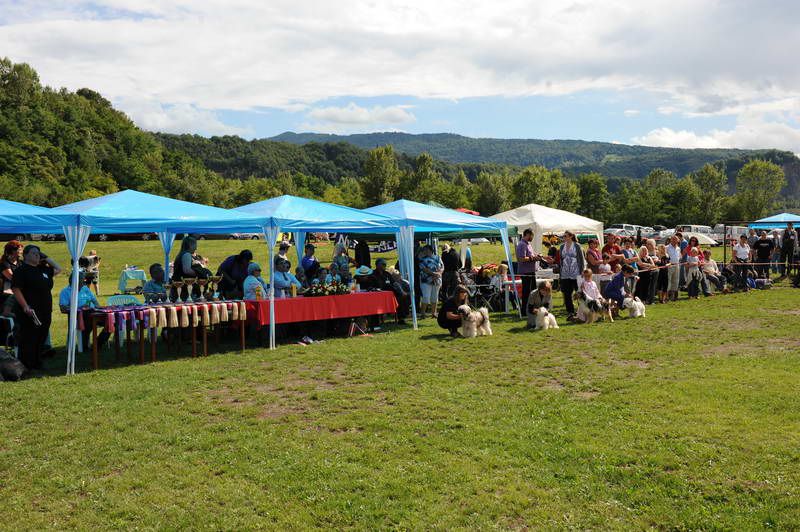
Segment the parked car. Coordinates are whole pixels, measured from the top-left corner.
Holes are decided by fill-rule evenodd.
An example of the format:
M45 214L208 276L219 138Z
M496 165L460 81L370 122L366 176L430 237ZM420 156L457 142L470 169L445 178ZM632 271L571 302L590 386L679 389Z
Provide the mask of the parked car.
M621 238L626 237L635 236L635 230L633 233L628 230L621 228L618 227L614 228L608 228L604 230L604 236L607 238L608 235L613 235Z
M749 228L745 226L727 226L726 228L724 224L716 224L713 229L714 233L722 236L725 241L738 240L741 235L748 235Z
M45 235L36 234L20 233L12 233L10 234L0 234L0 242L6 242L12 240L25 241L29 241L42 240Z
M232 240L237 239L236 234L232 233L205 233L201 234L189 234L198 240ZM180 234L176 234L176 240L182 240L186 236L185 232Z
M722 243L723 238L718 236L713 230L710 226L704 225L696 225L686 224L677 226L676 231L679 231L683 233L693 233L705 235L714 240L718 245Z
M611 230L621 230L625 231L628 236L632 236L635 235L637 230L640 226L632 224L612 224L606 230L607 234Z
M259 233L233 233L230 237L240 240L258 240L262 238L263 234Z

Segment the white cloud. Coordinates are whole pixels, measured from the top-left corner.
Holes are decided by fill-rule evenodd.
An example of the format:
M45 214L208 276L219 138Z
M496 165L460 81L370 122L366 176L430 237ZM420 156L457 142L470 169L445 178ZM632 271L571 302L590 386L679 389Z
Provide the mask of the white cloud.
M170 106L165 106L151 100L135 99L125 99L115 103L123 108L135 123L145 130L168 133L177 133L194 132L206 135L234 135L247 136L253 133L248 129L231 126L223 123L214 112L201 109L189 104L178 104Z
M352 102L344 107L326 107L313 109L306 114L310 119L318 121L344 125L363 125L372 126L380 124L399 124L412 122L416 120L415 116L407 110L407 106L374 106L370 108L361 107Z
M737 123L733 129L727 130L714 129L704 135L688 130L676 130L666 127L654 129L642 136L633 138L632 143L651 146L694 148L744 148L761 149L774 148L788 150L800 154L800 128L794 127L788 123L765 120L765 116L753 113L744 115Z
M636 109L628 109L623 111L624 116L627 117L634 117L639 115L640 111Z

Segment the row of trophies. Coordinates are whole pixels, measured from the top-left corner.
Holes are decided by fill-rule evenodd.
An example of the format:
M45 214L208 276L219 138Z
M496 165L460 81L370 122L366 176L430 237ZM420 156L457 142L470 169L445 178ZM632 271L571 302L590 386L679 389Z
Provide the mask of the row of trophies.
M182 280L174 280L163 285L167 293L145 293L145 298L148 302L155 303L159 302L174 303L184 302L188 303L197 302L214 301L219 300L219 293L215 290L222 279L222 276L211 276L207 279L197 278L186 278ZM194 298L192 294L196 283L199 288L199 295Z

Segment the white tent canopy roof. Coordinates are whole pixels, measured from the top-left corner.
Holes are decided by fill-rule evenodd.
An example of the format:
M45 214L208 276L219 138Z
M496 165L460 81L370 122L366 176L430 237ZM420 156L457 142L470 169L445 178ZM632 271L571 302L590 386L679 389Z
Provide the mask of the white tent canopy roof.
M586 233L595 234L600 240L602 245L603 235L603 223L589 218L566 211L532 203L494 215L491 217L506 221L509 226L515 226L521 235L525 229L530 228L534 233L534 242L541 243L544 235L550 233L560 234L567 230L577 233Z

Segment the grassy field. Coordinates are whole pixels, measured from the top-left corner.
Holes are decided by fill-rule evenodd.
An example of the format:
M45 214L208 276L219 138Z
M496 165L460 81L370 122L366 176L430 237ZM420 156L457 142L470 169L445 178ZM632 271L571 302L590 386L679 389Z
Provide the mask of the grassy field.
M494 337L453 341L429 319L417 331L395 325L369 338L335 339L305 347L287 344L273 351L259 349L80 373L76 376L35 379L0 386L6 419L0 426L0 495L8 507L3 529L160 529L451 528L791 529L800 527L800 407L797 291L780 285L775 290L650 306L647 318L587 326L569 325L544 333L531 333L515 318L493 316ZM116 285L113 265L158 261L158 243L97 243L98 253L106 259L105 288ZM199 251L217 261L239 248L235 242L205 242ZM500 246L476 246L476 260L494 259ZM57 258L64 244L45 246ZM54 327L54 338L63 335L63 323Z

